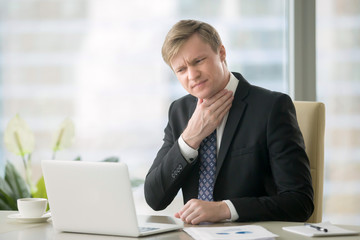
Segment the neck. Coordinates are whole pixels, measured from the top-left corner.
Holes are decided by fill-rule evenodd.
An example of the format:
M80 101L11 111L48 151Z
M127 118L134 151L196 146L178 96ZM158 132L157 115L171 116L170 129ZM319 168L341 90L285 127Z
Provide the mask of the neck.
M229 83L230 77L230 73L226 68L226 71L224 75L224 77L225 75L224 80L219 91L223 90L227 85Z
M224 88L225 90L225 88L229 82L230 78L230 73L226 68L226 71L224 75L224 78L220 86L218 91L214 93L211 97L215 95L219 92L223 90ZM202 99L205 100L207 99Z

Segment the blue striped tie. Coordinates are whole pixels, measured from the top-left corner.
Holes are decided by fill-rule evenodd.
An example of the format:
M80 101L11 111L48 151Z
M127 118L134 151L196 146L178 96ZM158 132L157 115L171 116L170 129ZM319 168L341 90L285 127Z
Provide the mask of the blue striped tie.
M200 159L200 166L199 173L200 175L199 180L198 199L208 201L213 201L213 193L215 180L216 166L216 153L217 155L216 146L216 130L204 139L200 145L199 149Z

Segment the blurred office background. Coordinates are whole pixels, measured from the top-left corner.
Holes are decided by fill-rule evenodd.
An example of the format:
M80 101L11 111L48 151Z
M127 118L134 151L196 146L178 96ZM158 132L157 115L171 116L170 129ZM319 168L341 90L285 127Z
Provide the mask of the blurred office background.
M74 121L76 129L75 141L72 147L57 154L57 159L71 160L79 156L85 161L97 161L115 155L128 164L132 177L144 178L162 142L164 128L167 121L167 110L171 102L185 93L169 68L162 60L160 51L164 37L172 25L181 19L193 18L208 22L218 29L227 50L229 70L241 72L250 83L290 94L289 85L288 37L289 17L287 0L238 0L206 1L176 0L160 1L135 0L129 1L105 0L0 0L0 176L6 161L11 161L22 172L22 160L6 150L3 143L3 133L9 120L18 113L28 124L35 134L36 147L32 156L35 180L41 176L40 160L52 158L50 143L54 132L65 117L69 117ZM360 224L360 17L360 0L316 0L316 7L316 88L317 100L326 103L325 179L324 192L324 221L329 220L335 223ZM141 196L141 187L135 191Z

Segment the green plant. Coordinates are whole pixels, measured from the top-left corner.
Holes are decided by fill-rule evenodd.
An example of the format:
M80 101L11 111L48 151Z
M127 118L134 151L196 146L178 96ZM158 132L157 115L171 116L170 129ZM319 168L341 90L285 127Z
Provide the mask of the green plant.
M16 170L14 166L9 162L7 162L5 168L5 174L4 179L0 178L0 210L17 210L17 199L22 198L27 198L31 196L29 189L27 185L21 176Z
M34 149L35 143L35 139L33 133L25 121L18 115L17 115L9 121L4 133L4 139L5 147L11 152L21 157L25 172L25 181L11 162L7 161L5 167L5 173L4 178L0 178L0 209L7 210L11 209L16 210L17 206L16 202L18 198L31 197L42 197L47 198L43 176L35 184L32 180L32 176L31 155ZM67 117L61 124L55 134L52 146L53 154L52 158L55 159L57 152L68 147L72 144L75 134L73 122Z
M35 142L33 133L32 132L24 120L18 115L11 119L4 133L4 142L7 149L11 152L21 157L25 172L25 180L10 161L6 161L4 178L0 178L0 210L17 210L17 199L30 197L43 198L47 198L47 195L43 176L41 176L35 184L32 180L31 155L34 149ZM52 145L52 159L56 159L56 153L61 150L70 147L73 141L75 133L73 122L67 117L61 124L57 131L55 132ZM144 182L142 179L135 178L131 180L132 187L136 187L140 185ZM110 157L101 161L105 162L117 162L119 161L118 157ZM76 161L82 161L80 156L74 159Z

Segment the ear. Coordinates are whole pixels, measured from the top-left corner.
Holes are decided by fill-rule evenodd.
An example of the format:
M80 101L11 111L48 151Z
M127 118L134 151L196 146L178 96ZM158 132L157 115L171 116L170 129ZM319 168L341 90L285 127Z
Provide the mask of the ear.
M219 50L219 54L221 61L225 61L226 59L226 51L224 45L221 45Z

